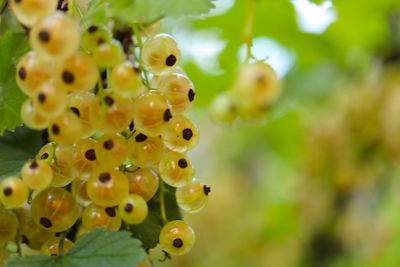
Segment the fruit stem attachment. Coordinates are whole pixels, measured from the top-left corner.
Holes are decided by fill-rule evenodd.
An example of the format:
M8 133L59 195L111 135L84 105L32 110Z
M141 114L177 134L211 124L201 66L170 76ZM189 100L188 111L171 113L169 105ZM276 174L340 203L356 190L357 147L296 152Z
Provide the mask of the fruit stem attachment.
M139 71L141 72L141 76L143 84L149 89L151 89L151 86L149 81L148 74L147 70L143 67L143 63L141 55L142 53L143 43L142 38L140 34L140 25L136 23L132 25L132 27L133 31L136 38L136 40L139 50L139 55L136 57L138 61L139 65Z
M165 190L164 182L160 179L160 196L159 194L160 201L160 205L161 217L163 225L167 224L168 222L166 214L165 205L164 189Z
M244 38L244 42L246 46L246 57L245 62L247 63L252 57L251 49L253 44L252 42L253 34L253 27L254 23L255 11L256 0L247 0L247 11L245 19Z
M58 256L62 256L64 252L63 250L64 244L64 240L66 236L66 232L62 232L60 235L60 239L58 245Z

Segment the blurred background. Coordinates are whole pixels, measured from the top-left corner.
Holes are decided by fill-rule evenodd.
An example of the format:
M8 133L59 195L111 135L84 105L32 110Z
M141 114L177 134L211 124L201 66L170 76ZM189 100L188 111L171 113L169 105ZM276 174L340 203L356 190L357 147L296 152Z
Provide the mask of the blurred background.
M195 84L198 98L195 109L190 115L199 126L201 133L200 145L190 154L199 177L213 187L208 206L199 214L185 216L196 231L197 242L191 253L164 263L156 261L163 256L156 250L152 252L156 266L214 267L270 266L277 267L302 266L363 266L400 267L400 69L400 0L258 0L254 25L253 54L273 66L282 81L283 93L262 123L236 122L232 125L220 125L210 120L207 107L217 94L229 88L234 79L236 70L243 57L243 32L247 0L216 0L216 8L209 16L182 20L165 20L161 26L176 37L183 51L183 67Z

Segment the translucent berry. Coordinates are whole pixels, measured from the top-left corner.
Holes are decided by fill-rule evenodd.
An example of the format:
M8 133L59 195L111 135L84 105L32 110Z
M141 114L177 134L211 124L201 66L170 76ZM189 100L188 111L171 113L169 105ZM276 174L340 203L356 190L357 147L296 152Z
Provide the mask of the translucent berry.
M161 230L159 240L160 244L165 251L172 255L183 255L188 253L192 248L194 244L195 240L195 235L193 230L186 222L179 220L175 220L177 221L172 221L166 224Z
M62 114L65 110L66 106L66 98L67 96L65 91L61 90L55 86L52 82L45 84L41 86L36 94L33 99L34 106L39 114L46 118L53 119L58 116Z
M91 230L97 227L103 227L110 231L118 231L121 226L121 217L117 216L116 211L114 207L102 207L92 203L84 209L82 216L82 222L84 229Z
M143 222L146 218L148 214L148 207L146 201L140 195L134 194L130 194L122 200L118 207L119 215L126 223L131 224L139 224Z
M122 97L136 97L143 93L143 89L138 72L130 62L127 61L121 64L120 64L113 69L110 76L111 87L113 91L118 95Z
M143 134L139 132L135 132L135 134L130 138L128 143L129 149L129 153L128 157L133 164L140 167L152 167L157 164L158 164L162 157L165 150L165 147L161 138L159 137L150 137Z
M64 90L69 92L84 91L88 91L94 88L98 80L98 69L95 63L92 58L82 52L78 52L65 59L57 65L55 76L55 82L56 86Z
M141 168L135 171L129 171L124 174L128 177L129 185L129 194L137 194L143 197L144 201L149 201L156 193L158 189L159 185L159 181L158 176L153 173L150 169L145 168Z
M92 175L88 181L87 186L87 192L91 200L96 204L103 207L112 207L118 205L124 198L128 194L129 186L128 180L124 174L118 171L110 169L112 170L100 170L96 172Z
M41 249L41 253L47 256L58 256L60 251L59 252L60 247L59 246L61 237L51 237L42 245ZM73 246L73 242L70 240L66 238L65 237L62 243L62 247L63 253L64 253L68 252L71 247Z
M187 117L181 114L176 115L168 122L162 135L162 138L167 148L174 151L183 153L189 151L197 145L199 137L199 133L196 125L191 122Z
M38 193L33 199L31 207L31 213L35 223L43 228L53 232L59 232L64 231L72 227L72 226L78 219L80 215L80 209L78 204L71 193L61 188L54 187L50 187Z
M81 43L82 48L86 51L93 53L99 45L109 42L112 40L112 35L110 31L104 27L94 26L95 25L91 26L83 33Z
M58 144L55 150L55 154L56 161L54 160L50 163L53 170L53 179L51 185L57 187L62 187L67 185L71 183L75 179L76 179L78 175L75 168L73 167L78 159L78 155L76 146L68 145Z
M107 168L113 168L123 164L128 156L128 144L125 138L118 134L105 134L99 138L96 147L96 152L97 158L102 167Z
M0 207L0 245L2 246L7 242L15 240L16 237L18 232L19 226L19 222L16 215L11 211L5 210L4 208Z
M47 82L51 80L54 74L54 63L32 51L30 51L21 57L17 65L16 70L16 80L18 85L22 92L28 96L33 97L39 89L40 86Z
M160 135L163 131L167 122L172 118L171 107L168 102L167 99L158 92L154 91L149 91L142 95L137 98L135 102L134 118L135 126L140 132L148 136L154 137Z
M35 25L38 21L54 12L57 6L57 0L10 0L9 3L11 9L18 20L27 27L31 27Z
M82 135L83 127L81 122L79 118L75 113L68 109L67 111L56 118L50 125L49 129L50 139L54 141L59 144L71 145L77 142L81 139Z
M42 130L48 127L50 123L50 120L46 117L42 116L37 110L34 105L33 101L31 99L27 99L22 105L21 110L21 117L24 124L30 128L37 130Z
M160 176L164 182L171 186L178 187L184 186L191 181L195 173L194 169L191 163L185 155L180 153L174 152L170 152L166 153L159 163L159 172Z
M29 194L29 190L27 185L23 181L17 177L12 176L2 180L0 183L0 202L7 208L17 208L21 206L27 202Z
M51 184L53 176L53 172L51 167L43 161L32 160L34 161L28 161L22 168L21 173L22 179L30 189L39 191L47 188Z
M114 67L120 64L124 61L125 57L123 49L121 45L118 41L114 40L111 40L111 41L103 43L97 46L93 53L93 58L97 65L103 68Z
M208 200L208 196L210 192L210 187L209 187L197 180L194 180L189 183L183 186L176 189L176 199L178 204L181 209L187 212L191 213L195 213L200 211L206 205Z
M80 205L85 207L89 205L91 203L91 199L89 197L87 193L87 181L85 181L80 179L76 179L72 182L71 187L71 192L75 199Z
M192 105L195 98L195 93L193 84L187 76L177 73L172 73L174 74L169 74L161 77L159 82L157 88L167 99L171 105L173 113L181 113L189 109Z
M56 12L37 23L31 30L29 35L30 37L30 43L34 51L41 55L44 55L51 58L62 59L70 56L79 49L80 31L78 23L72 18L61 12Z
M77 142L75 146L77 155L75 160L72 162L73 164L72 168L74 169L74 172L79 179L87 181L93 173L99 166L99 164L96 149L97 141L88 137L87 139L82 139L78 142Z
M82 138L87 138L93 135L96 130L92 123L90 119L90 109L94 107L97 103L97 97L93 93L89 92L76 92L68 95L67 98L67 108L76 114L81 122L83 129L82 134Z
M180 51L175 40L171 36L167 34L159 34L145 41L143 46L142 53L142 57L143 63L146 68L153 73L157 75L162 75L173 71L174 67L178 65L180 58Z

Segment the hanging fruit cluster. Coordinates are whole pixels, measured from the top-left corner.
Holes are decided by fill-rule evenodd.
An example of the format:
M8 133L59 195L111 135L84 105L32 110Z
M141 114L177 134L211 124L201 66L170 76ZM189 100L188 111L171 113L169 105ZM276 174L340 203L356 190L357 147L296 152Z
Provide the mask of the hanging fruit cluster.
M147 202L154 197L160 197L162 226L159 241L162 247L168 254L181 255L191 250L195 240L194 232L188 224L180 220L170 221L166 218L163 191L168 186L176 188L176 200L180 208L187 212L198 212L205 206L210 189L195 177L195 170L186 153L198 144L199 134L196 125L183 113L191 107L195 98L194 85L179 67L180 53L177 43L170 35L162 34L148 36L140 24L124 28L125 40L116 37L121 30L106 24L85 27L76 19L57 9L57 1L39 0L10 0L9 4L18 21L29 29L29 40L32 50L23 55L17 64L16 79L20 88L28 97L21 109L21 116L25 125L36 130L47 130L50 141L43 146L35 158L30 160L22 167L20 175L2 179L0 187L0 244L16 240L46 255L57 255L68 250L75 240L64 238L72 228L79 230L76 238L97 227L103 227L111 231L133 228L145 220L149 212Z

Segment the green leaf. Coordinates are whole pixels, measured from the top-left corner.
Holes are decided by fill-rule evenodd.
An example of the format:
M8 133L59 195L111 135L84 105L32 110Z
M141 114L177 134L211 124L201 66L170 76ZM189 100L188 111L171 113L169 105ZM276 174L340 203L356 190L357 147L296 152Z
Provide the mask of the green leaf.
M18 174L22 166L29 158L33 158L35 156L41 145L41 133L37 131L30 130L24 127L17 127L14 132L6 131L2 137L0 137L0 179L8 176Z
M6 267L63 267L67 266L76 267L107 267L111 266L126 267L136 266L145 257L145 252L141 246L139 241L130 237L130 233L125 231L119 232L108 232L102 228L98 228L79 239L76 243L65 255L57 257L36 256L24 257L15 257L6 263Z
M189 1L185 0L171 0L167 1L153 0L121 0L117 1L111 0L90 0L87 12L82 21L88 26L94 24L98 25L106 23L109 19L116 19L128 24L137 23L148 23L164 17L172 17L195 16L207 14L214 7L213 0L193 0Z
M134 237L135 237L142 241L144 248L152 248L156 247L159 241L159 236L161 229L163 225L161 219L160 202L158 198L153 198L148 204L149 209L149 213L147 218L143 223L139 225L135 225L131 226L131 231ZM182 219L179 208L176 202L175 195L175 188L171 187L167 185L164 185L164 196L167 218L169 220L177 220Z
M0 135L2 135L5 129L11 130L22 124L20 116L20 108L23 102L26 98L17 86L15 78L15 70L16 62L21 55L28 49L27 39L24 33L11 31L3 34L0 38L0 82Z

